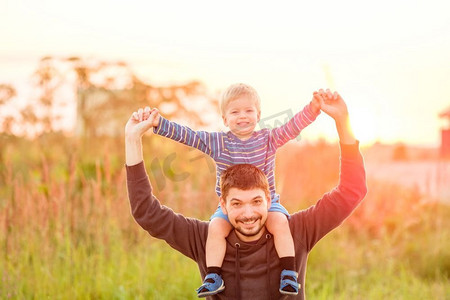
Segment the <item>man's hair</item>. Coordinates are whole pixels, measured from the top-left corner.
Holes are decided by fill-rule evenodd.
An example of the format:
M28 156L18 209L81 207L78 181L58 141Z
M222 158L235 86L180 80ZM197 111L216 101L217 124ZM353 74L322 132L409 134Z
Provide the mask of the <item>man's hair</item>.
M252 87L246 84L241 83L237 83L228 87L222 94L220 101L220 106L222 115L224 115L226 107L230 102L242 96L246 96L253 100L257 109L258 113L260 113L260 98L256 90Z
M228 168L221 174L220 181L221 194L225 202L229 191L232 188L236 188L242 190L248 190L258 188L264 191L267 199L269 202L270 200L269 184L265 174L261 170L254 166L250 164L238 164L232 166Z

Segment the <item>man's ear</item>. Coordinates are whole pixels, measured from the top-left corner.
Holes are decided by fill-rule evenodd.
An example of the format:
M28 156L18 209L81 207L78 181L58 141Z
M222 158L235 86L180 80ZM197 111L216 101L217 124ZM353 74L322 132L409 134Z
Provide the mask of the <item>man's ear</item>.
M271 199L270 195L268 195L266 196L267 202L267 209L269 210L271 206Z
M224 201L223 197L220 197L220 206L222 211L226 216L227 214L227 210L225 206L226 204L225 199Z

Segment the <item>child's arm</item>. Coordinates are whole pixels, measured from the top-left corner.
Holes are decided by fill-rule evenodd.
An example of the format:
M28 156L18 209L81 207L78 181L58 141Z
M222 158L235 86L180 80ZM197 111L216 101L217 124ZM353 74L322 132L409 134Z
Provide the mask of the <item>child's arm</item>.
M271 130L271 144L275 149L283 145L290 140L294 139L300 134L302 130L314 121L320 113L320 104L318 100L313 97L312 101L307 105L299 112L285 124L279 127L275 128Z
M222 133L218 132L195 131L186 126L183 126L168 120L161 116L160 117L159 111L153 123L153 132L157 134L171 139L175 141L197 149L212 157L217 157L223 147ZM155 109L145 108L143 114L144 119Z

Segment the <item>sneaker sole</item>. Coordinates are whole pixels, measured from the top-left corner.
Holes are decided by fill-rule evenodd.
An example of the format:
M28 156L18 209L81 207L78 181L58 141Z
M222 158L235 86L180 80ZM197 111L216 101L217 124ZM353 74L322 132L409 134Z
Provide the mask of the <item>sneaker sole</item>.
M217 294L221 292L225 289L225 287L222 281L222 284L218 289L214 291L210 291L199 293L196 295L200 298Z

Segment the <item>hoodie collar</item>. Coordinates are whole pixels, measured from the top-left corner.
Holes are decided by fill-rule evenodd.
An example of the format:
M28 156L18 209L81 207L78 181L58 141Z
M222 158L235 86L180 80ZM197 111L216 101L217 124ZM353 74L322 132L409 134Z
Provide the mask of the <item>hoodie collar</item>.
M264 229L264 233L258 240L251 242L245 242L239 239L239 238L236 233L236 230L232 230L228 236L227 239L228 243L230 243L233 248L236 248L236 244L240 244L240 251L244 251L248 249L254 249L255 246L261 246L267 243L268 240L267 235L271 235L267 230L267 228Z
M236 234L235 230L231 231L227 238L228 243L235 249L235 284L236 290L237 300L241 300L241 285L240 278L241 274L240 259L241 254L248 253L264 247L271 238L271 234L267 230L265 227L264 233L261 238L255 241L251 242L244 242L240 240ZM270 256L269 249L266 245L266 283L267 287L271 287L270 280Z

